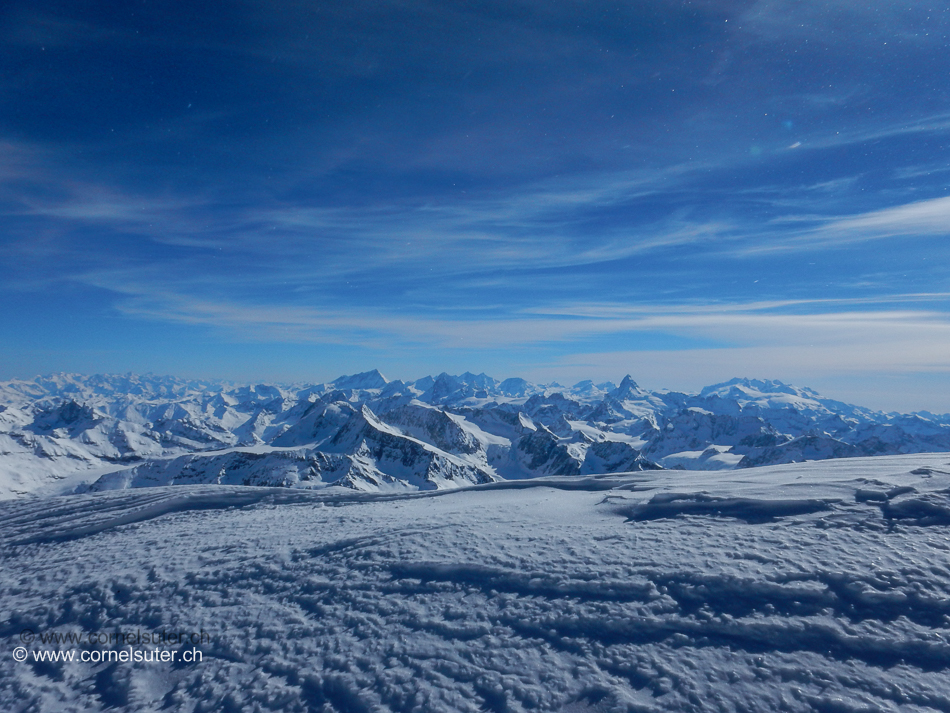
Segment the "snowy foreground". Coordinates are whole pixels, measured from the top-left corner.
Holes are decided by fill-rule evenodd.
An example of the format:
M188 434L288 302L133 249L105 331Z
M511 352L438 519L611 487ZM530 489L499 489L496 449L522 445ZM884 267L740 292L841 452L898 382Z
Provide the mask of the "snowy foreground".
M7 711L769 711L950 711L950 453L850 459L715 472L659 471L504 482L451 491L368 493L333 487L319 491L237 486L174 486L0 503L0 627L8 648L0 660L0 709ZM202 631L201 643L158 646L178 653L200 650L201 663L103 663L14 661L13 648L103 653L102 649L152 650L154 646L89 645L90 633ZM42 644L39 637L59 633L85 637L78 646Z

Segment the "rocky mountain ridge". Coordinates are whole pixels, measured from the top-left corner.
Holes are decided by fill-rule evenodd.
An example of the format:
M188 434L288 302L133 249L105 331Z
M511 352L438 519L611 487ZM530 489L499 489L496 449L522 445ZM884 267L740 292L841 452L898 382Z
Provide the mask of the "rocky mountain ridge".
M319 488L334 485L364 490L452 488L504 479L619 472L661 468L718 469L831 458L950 450L950 415L881 413L825 398L811 390L774 381L739 379L707 387L697 394L645 391L628 375L618 384L536 385L516 377L500 381L483 374L428 376L411 382L391 381L375 370L320 384L246 385L165 377L61 374L0 383L0 497L30 494L188 483L211 483Z

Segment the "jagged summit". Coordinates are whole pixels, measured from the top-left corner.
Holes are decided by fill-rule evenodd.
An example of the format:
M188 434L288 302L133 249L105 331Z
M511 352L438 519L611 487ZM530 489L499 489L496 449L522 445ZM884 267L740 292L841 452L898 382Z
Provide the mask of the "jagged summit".
M494 390L497 386L499 382L495 379L483 373L476 375L469 372L465 372L457 378L464 383L477 389L486 390Z
M98 419L94 410L86 405L81 405L72 399L68 399L58 406L37 413L29 428L36 433L46 433L60 429L69 429L74 432L86 429L94 425Z

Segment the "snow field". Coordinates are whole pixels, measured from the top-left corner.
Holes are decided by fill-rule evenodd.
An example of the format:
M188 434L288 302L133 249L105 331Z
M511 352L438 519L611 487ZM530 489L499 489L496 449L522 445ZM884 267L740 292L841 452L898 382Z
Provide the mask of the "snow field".
M950 453L799 464L718 473L648 472L612 476L536 479L429 493L359 493L339 488L314 491L228 486L178 486L0 503L0 628L11 651L25 628L39 632L169 630L210 632L201 664L30 664L0 655L0 709L12 711L512 711L950 711L950 540L944 518L950 511Z

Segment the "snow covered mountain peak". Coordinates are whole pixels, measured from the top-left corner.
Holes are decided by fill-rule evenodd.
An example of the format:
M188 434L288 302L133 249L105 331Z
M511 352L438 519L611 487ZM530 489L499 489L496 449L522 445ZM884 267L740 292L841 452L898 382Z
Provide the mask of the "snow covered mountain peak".
M699 395L703 397L716 395L722 397L729 395L745 395L749 397L755 397L767 394L774 394L781 393L793 395L806 395L813 396L817 395L810 389L800 389L776 380L766 380L743 378L735 378L728 381L703 388Z
M538 389L523 378L507 378L498 385L498 391L502 394L508 396L517 397L526 396Z

